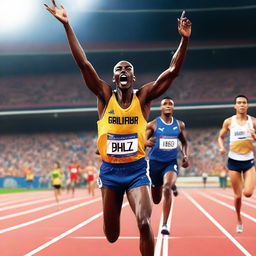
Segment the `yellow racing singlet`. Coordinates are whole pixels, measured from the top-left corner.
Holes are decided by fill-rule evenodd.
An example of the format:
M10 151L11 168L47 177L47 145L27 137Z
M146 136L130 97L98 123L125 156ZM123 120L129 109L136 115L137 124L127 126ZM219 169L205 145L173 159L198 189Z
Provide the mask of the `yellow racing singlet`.
M103 160L110 163L125 163L132 162L145 157L144 144L145 146L146 137L145 132L147 123L142 113L141 106L139 101L135 93L133 94L133 98L130 106L126 109L121 108L119 104L116 99L115 93L113 93L110 99L107 107L104 114L103 118L97 122L98 128L98 139L97 146L102 159Z
M61 185L61 183L62 173L60 169L54 169L51 174L52 184L55 185Z

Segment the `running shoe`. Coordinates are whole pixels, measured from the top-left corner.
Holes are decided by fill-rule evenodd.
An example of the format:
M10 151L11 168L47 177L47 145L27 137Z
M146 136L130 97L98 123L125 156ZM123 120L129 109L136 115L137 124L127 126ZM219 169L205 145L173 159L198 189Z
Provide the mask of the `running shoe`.
M236 227L236 232L238 233L242 233L243 231L243 224L238 224Z
M161 234L165 235L169 235L170 233L167 227L167 224L164 224L162 225Z

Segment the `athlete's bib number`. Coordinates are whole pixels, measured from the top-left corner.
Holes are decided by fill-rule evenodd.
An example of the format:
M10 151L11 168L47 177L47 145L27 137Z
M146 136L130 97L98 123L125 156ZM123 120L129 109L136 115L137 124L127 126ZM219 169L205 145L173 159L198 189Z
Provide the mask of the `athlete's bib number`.
M111 156L120 157L125 157L137 154L138 150L138 138L137 133L133 133L135 134L121 134L123 135L117 134L108 134L107 137L107 155Z
M77 173L77 168L71 168L71 173Z
M177 147L177 145L178 143L176 138L160 138L159 144L159 148L163 150L169 150L176 149Z

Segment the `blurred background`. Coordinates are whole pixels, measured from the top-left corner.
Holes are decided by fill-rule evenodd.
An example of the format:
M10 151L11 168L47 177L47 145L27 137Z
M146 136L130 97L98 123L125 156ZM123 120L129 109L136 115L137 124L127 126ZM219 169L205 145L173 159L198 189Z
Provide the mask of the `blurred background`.
M226 159L218 155L217 136L224 119L234 114L233 99L237 94L245 94L249 99L250 105L249 114L255 116L256 96L255 84L256 78L256 2L251 0L213 1L143 0L139 1L99 0L61 0L58 4L63 4L67 11L71 24L89 59L102 79L111 84L113 66L120 60L124 59L133 63L137 80L135 88L154 80L167 68L180 40L180 36L177 30L177 19L185 9L186 15L192 22L192 34L184 65L179 76L163 96L171 96L176 104L174 116L185 122L190 146L191 167L181 171L181 176L199 176L204 172L217 176L224 167ZM19 177L23 179L27 169L31 168L36 178L35 187L40 186L39 181L40 177L46 177L52 169L53 162L58 160L64 172L71 160L75 155L83 168L90 159L94 159L95 165L99 168L100 161L95 153L97 136L96 125L98 118L96 107L96 97L87 88L71 55L62 24L46 11L43 2L51 5L51 1L31 0L14 0L1 3L0 12L0 150L0 186L24 186L16 180L9 177ZM162 97L153 102L150 120L160 114L158 106Z

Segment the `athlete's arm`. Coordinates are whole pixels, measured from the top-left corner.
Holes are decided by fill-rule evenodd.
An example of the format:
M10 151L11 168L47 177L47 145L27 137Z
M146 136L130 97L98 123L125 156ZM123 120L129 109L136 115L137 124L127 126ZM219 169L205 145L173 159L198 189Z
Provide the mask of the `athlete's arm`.
M182 163L182 167L186 168L189 167L188 150L188 145L186 135L185 126L184 122L180 121L177 122L179 122L180 130L179 139L181 143L181 149L183 156Z
M178 48L172 58L169 68L162 73L157 79L157 80L152 82L145 85L139 90L138 95L140 99L141 97L143 103L147 103L160 96L168 89L172 82L179 74L182 64L184 60L188 44L189 38L191 34L191 23L185 16L185 12L184 10L179 20L178 18L178 30L181 36L181 40Z
M69 22L66 10L64 8L62 5L58 8L54 0L52 0L53 7L49 7L46 3L45 5L47 10L57 19L62 23L65 29L71 51L74 58L81 71L86 84L91 91L99 98L99 100L103 101L106 105L108 101L112 94L111 88L105 81L101 80L92 65L88 60L83 49L82 48Z
M251 135L254 140L256 140L256 131L255 133L256 129L256 118L252 117L253 125L253 129L251 131Z
M146 142L145 147L152 147L154 146L156 142L156 138L152 137L153 133L154 134L156 127L156 120L154 120L152 121L147 124L146 131Z
M226 155L226 150L224 144L224 139L228 132L229 132L229 128L231 120L229 117L228 119L226 119L223 123L223 125L219 133L218 140L219 149L220 153L224 155L225 153Z

